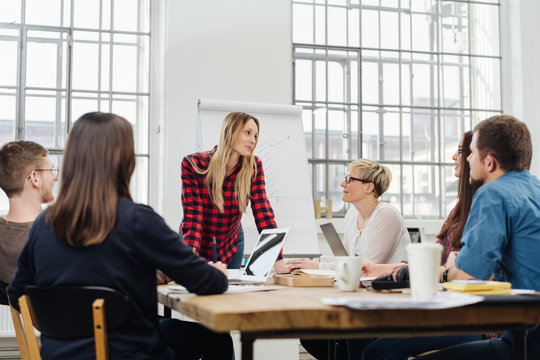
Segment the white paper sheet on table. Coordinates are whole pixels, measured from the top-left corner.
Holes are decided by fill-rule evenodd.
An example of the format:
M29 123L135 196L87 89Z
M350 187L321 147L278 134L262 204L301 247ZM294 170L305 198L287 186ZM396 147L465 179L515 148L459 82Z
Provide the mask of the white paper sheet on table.
M225 293L237 293L246 292L263 291L274 290L280 288L272 285L229 285L228 289ZM187 289L183 286L174 284L176 285L169 285L167 289L171 292L182 293L189 293Z
M463 306L481 302L484 298L481 296L467 294L443 292L439 292L436 296L426 300L417 300L410 297L377 296L359 297L343 297L321 298L324 304L335 306L344 306L353 309L439 309L443 309Z
M229 285L228 289L225 293L238 293L245 292L264 291L275 290L280 288L280 287L272 285Z

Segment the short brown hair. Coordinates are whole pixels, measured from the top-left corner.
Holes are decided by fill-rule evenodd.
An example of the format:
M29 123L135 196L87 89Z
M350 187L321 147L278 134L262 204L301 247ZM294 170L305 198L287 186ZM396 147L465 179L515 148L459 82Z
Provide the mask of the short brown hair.
M518 170L516 171L529 170L532 159L532 143L530 133L526 124L509 115L498 115L487 119L476 125L473 132L477 133L477 139L476 146L480 153L482 159L489 155L494 157L502 170L507 171Z
M38 168L42 160L48 155L48 151L44 147L37 143L30 141L19 140L6 143L0 148L0 186L9 198L22 192L26 175L34 168Z

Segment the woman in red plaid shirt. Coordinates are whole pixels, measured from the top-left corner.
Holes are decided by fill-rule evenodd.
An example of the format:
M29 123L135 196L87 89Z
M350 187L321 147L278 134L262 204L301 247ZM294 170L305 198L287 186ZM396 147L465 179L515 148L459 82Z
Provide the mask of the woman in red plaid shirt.
M183 218L181 226L181 233L186 244L190 245L196 253L209 260L213 260L213 239L216 238L216 250L217 260L227 264L229 268L240 268L244 245L241 218L249 202L259 231L270 228L276 228L273 211L266 194L262 161L254 153L259 134L259 122L254 116L240 112L232 112L226 116L220 134L219 145L208 151L189 155L182 160L182 194ZM275 265L276 272L288 272L288 267L280 256Z

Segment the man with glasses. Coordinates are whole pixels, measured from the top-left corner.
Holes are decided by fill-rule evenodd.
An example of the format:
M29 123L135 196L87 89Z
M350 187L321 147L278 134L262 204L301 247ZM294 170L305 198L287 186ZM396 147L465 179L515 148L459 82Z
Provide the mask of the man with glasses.
M27 240L28 234L33 222L42 210L42 204L48 203L54 200L53 190L54 184L58 179L58 170L49 158L47 150L42 146L34 142L21 140L6 143L0 149L0 187L7 195L9 202L9 210L7 214L0 218L0 303L7 304L7 300L5 292L7 286L15 274L17 259Z

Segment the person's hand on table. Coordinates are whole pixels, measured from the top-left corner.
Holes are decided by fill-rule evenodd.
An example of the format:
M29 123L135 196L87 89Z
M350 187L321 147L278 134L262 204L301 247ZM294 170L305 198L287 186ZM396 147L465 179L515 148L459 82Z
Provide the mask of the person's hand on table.
M219 270L227 277L228 277L228 274L227 265L219 261L215 263L211 261L207 263L215 268Z
M303 269L319 269L319 262L305 258L301 259L298 259L290 260L286 263L291 267L291 270L298 268Z
M293 264L292 266L291 261L285 262L286 261L282 259L275 262L274 267L276 274L280 274L289 273L293 270L299 267L294 265Z
M375 264L370 262L364 261L362 264L362 276L370 276L378 278L378 277L385 276L392 274L395 275L399 269L400 269L407 264L402 263L388 264Z

